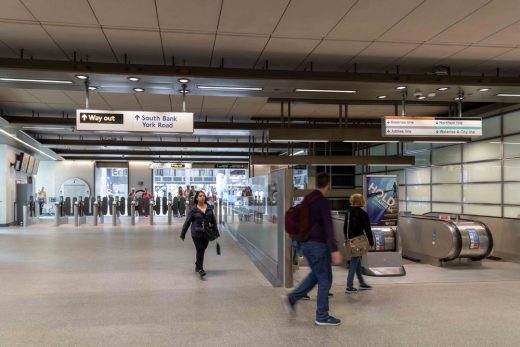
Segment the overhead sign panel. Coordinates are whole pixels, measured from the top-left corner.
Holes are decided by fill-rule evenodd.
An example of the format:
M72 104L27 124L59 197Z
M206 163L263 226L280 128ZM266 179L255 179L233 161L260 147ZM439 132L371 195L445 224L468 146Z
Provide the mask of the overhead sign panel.
M109 131L132 132L153 132L176 133L193 133L193 113L179 112L155 112L133 111L118 111L96 110L90 110L78 109L76 123L77 130L87 130L94 131L98 130Z
M482 136L482 118L476 118L430 117L395 116L389 116L383 118L382 136L421 136L448 137L452 136L459 137L466 137Z

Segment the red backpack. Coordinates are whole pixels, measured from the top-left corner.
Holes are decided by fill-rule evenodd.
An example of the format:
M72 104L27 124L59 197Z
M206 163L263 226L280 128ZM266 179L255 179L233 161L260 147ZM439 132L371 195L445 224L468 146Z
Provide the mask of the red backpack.
M317 196L310 199L306 196L301 203L297 205L290 208L285 214L285 230L291 239L295 241L306 241L308 238L311 230L310 219L310 206L313 201L317 199Z

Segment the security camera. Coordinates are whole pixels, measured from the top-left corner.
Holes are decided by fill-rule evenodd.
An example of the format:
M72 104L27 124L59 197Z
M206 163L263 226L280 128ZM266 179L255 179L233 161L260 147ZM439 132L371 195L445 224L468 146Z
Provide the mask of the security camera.
M414 93L413 92L414 97L418 99L422 99L424 97L423 93L420 89L416 89Z

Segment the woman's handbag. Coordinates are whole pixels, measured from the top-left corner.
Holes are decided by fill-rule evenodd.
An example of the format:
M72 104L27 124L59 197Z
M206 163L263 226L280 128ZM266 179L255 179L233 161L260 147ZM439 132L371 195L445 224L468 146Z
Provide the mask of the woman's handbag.
M214 241L218 236L213 223L210 222L205 219L207 218L204 218L203 221L203 236L205 240L210 241Z
M348 238L349 229L350 225L350 212L348 213L347 228L347 239L345 242L345 247L349 249L351 256L363 256L367 254L370 248L370 246L364 230L363 231L364 234L355 237L351 239Z

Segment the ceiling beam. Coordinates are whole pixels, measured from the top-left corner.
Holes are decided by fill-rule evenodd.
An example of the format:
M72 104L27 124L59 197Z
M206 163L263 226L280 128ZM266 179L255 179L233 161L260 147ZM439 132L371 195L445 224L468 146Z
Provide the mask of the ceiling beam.
M291 156L269 155L251 155L251 164L256 165L339 165L389 165L410 166L415 164L415 156L337 156Z
M226 157L237 156L248 157L248 152L227 152L221 151L217 152L203 151L198 152L182 151L157 151L135 150L112 150L108 149L98 150L71 149L51 148L56 153L64 157L79 155L129 155L172 156L190 155L211 156Z
M247 163L248 161L241 158L222 158L222 159L214 157L200 158L164 158L145 156L115 156L101 157L93 155L91 156L72 156L64 158L67 160L83 160L106 161L146 161L167 162L165 161L174 162L178 162L193 163L197 162L206 163L212 162L213 163Z

